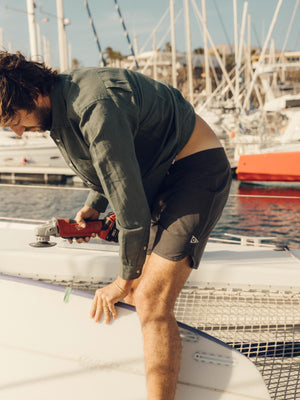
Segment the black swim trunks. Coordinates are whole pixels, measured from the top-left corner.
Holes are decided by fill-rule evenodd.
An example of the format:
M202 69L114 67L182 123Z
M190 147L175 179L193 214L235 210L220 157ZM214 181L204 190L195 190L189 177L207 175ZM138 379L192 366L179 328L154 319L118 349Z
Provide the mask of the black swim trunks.
M161 186L153 204L150 235L147 254L155 253L169 260L178 261L188 256L192 257L192 268L198 268L202 255L210 234L220 217L228 197L231 183L231 168L223 148L215 148L196 153L175 162L171 167Z

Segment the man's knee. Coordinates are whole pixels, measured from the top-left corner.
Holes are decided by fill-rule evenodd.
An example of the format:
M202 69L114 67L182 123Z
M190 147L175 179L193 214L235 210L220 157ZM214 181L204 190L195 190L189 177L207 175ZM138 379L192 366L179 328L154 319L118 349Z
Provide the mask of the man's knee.
M152 290L147 291L141 284L137 289L134 295L135 305L142 327L151 322L161 322L169 320L169 318L173 318L173 310L174 306L167 296L157 293L155 289L151 291Z
M179 261L171 261L163 258L153 253L148 260L145 270L143 271L142 278L136 288L134 295L134 300L137 312L142 323L150 320L157 319L159 320L163 318L168 320L168 318L173 316L173 311L176 300L183 286L191 271L189 257Z
M151 295L144 289L142 284L135 290L134 297L137 312L140 316L140 313L144 315L151 312L149 311L155 307L155 301Z

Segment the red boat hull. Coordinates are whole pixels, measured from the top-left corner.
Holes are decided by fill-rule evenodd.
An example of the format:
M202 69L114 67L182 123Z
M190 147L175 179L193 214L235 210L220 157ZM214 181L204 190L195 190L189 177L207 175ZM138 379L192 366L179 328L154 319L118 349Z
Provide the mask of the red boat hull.
M300 151L296 152L285 152L271 153L255 154L241 155L239 159L237 170L237 179L243 181L269 181L292 182L300 182Z

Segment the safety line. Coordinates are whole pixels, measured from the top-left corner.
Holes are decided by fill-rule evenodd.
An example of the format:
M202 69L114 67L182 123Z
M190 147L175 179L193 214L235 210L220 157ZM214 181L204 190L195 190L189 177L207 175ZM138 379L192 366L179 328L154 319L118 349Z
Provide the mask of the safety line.
M84 0L84 4L85 4L89 19L90 24L94 35L94 38L98 48L100 61L100 65L105 67L106 65L106 63L100 43L93 20L92 16L87 0Z
M137 71L138 69L139 71L139 67L135 52L132 45L127 29L125 23L123 16L122 16L120 8L118 3L117 0L114 0L116 10L117 10L122 27L124 31L124 34L127 40L130 51L134 59Z
M212 242L216 242L234 244L241 245L241 240L233 240L220 238L214 237L209 237L209 241ZM256 244L252 241L248 241L250 242L247 242L247 247L251 246L256 247L266 247L274 249L274 244L260 243ZM259 239L260 237L258 236L255 238Z
M8 217L0 216L0 220L15 221L22 222L39 223L44 223L48 221L46 220L29 219L22 218Z
M300 260L297 256L292 253L290 248L285 247L284 249L286 253L288 253L294 260L300 264Z
M88 188L82 187L78 187L60 186L35 185L31 185L13 184L0 184L0 187L12 187L23 188L38 189L55 189L70 190L87 191L90 189Z
M286 199L300 199L300 196L286 196L268 195L250 195L244 194L246 195L238 194L230 194L229 197L242 197L259 198L269 198Z
M70 190L85 191L89 191L89 188L83 187L77 187L61 186L33 185L11 184L4 184L0 183L0 187L14 187L18 188L43 189L47 189ZM264 198L285 199L292 199L299 200L300 196L287 196L267 195L263 195L233 194L229 194L229 197L235 197Z

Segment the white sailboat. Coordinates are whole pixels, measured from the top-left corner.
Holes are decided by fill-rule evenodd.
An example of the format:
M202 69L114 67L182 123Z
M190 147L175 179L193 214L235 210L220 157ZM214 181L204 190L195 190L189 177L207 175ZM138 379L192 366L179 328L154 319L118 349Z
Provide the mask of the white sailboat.
M1 319L5 329L1 342L2 356L0 364L2 380L1 390L6 399L23 398L77 398L98 396L99 383L104 398L118 399L126 393L127 399L145 398L144 379L141 364L141 344L135 313L120 305L120 319L113 328L107 327L102 332L82 321L82 314L86 313L90 298L88 293L114 279L118 265L118 246L100 242L96 239L87 244L79 245L70 245L61 239L53 239L57 246L45 248L33 248L28 245L34 240L34 224L22 224L11 222L0 222L1 249L0 288L2 308ZM175 312L178 320L193 327L182 327L184 340L197 345L184 362L180 384L190 387L179 390L177 400L198 398L226 400L241 398L285 400L296 397L299 392L299 357L300 254L298 250L291 250L286 247L262 245L260 238L243 238L240 243L210 241L198 271L193 271L176 304ZM255 365L254 370L246 360L227 350L225 343L245 354ZM199 328L224 342L213 347L210 339L192 328ZM193 371L193 380L187 381L187 376ZM120 343L120 330L126 339ZM123 383L127 389L122 385L115 385L116 380ZM99 351L94 351L99 339ZM132 388L138 386L137 396ZM83 337L91 338L87 344ZM194 365L191 369L191 353ZM195 370L195 364L202 367Z
M299 389L299 375L295 375L300 356L299 318L300 312L300 250L289 250L286 246L262 245L263 241L271 238L242 238L240 244L238 239L222 242L210 240L198 270L193 271L178 299L175 309L176 316L179 321L208 333L244 353L256 366L262 375L272 398L280 400L293 397L280 397L283 389L294 395ZM89 293L115 279L118 266L118 246L105 243L99 239L93 239L90 243L78 244L71 244L60 238L53 238L56 246L35 249L28 244L34 241L34 232L35 224L26 224L4 221L0 223L1 273L10 276L63 286L66 299L76 288ZM219 391L217 399L236 399L235 395L229 395ZM264 386L258 378L255 383L245 387ZM245 398L255 398L250 388ZM15 301L20 301L16 282ZM61 293L61 307L63 307L63 293ZM246 369L243 373L243 380L247 377ZM265 393L256 398L267 398ZM282 367L288 372L281 375ZM288 381L285 374L289 375Z
M2 181L24 181L24 180L44 182L64 182L68 176L72 178L75 174L66 163L56 145L50 137L48 133L28 132L19 137L9 129L2 129L0 132L0 177Z

